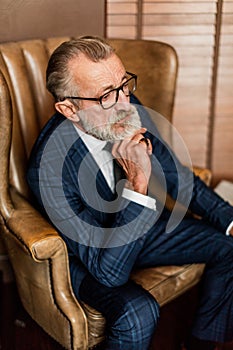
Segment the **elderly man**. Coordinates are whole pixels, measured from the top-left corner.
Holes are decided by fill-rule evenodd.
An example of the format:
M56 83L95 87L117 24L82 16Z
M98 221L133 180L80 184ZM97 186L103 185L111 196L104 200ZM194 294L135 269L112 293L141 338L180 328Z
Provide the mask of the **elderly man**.
M132 268L148 266L195 263L206 263L203 279L203 288L200 303L188 345L189 350L214 349L214 343L233 340L233 230L232 226L233 208L225 202L181 164L160 136L156 128L150 120L149 115L133 94L136 88L137 75L127 71L112 47L102 39L94 37L82 37L64 43L55 50L50 59L47 70L47 87L55 99L55 113L42 131L33 149L28 169L28 181L41 209L48 217L61 234L67 245L73 290L78 298L103 313L107 321L107 331L104 349L141 350L149 349L151 340L159 319L159 304L149 293L129 279ZM182 217L167 231L167 224L171 217L167 209L151 196L149 185L152 172L162 181L166 189L173 198L179 198L182 204L202 218ZM122 173L123 179L116 188L115 168Z

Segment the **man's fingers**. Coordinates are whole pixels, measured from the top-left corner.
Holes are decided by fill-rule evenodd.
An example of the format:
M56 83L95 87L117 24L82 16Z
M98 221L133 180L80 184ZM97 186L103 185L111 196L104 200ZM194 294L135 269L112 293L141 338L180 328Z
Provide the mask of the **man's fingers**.
M145 128L139 128L141 129L137 130L131 138L131 140L136 141L138 142L140 138L142 138L144 133L148 130Z
M147 147L148 145L149 147L149 140L147 138L143 137L139 140L139 143L145 143Z
M152 153L152 146L150 140L150 139L143 137L139 140L139 141L140 144L144 144L146 148L149 155L153 154Z

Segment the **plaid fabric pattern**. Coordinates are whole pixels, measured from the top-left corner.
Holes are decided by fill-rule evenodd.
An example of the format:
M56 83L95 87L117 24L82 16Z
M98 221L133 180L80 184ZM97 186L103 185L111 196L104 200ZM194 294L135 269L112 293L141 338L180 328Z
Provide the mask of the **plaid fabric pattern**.
M233 336L233 237L228 237L200 220L186 219L174 231L169 234L164 233L166 220L157 227L150 230L147 235L142 248L136 259L135 266L140 267L159 265L179 265L192 262L197 263L206 263L206 269L203 277L202 296L193 329L193 335L201 339L220 342L231 341ZM109 349L130 349L141 350L148 349L149 340L152 336L158 320L158 305L147 294L142 292L140 287L130 282L118 287L109 288L96 281L92 276L88 275L80 286L80 298L103 313L107 319L109 327L108 334ZM129 322L135 322L136 326L129 327ZM114 268L120 265L116 259ZM128 297L124 299L125 291ZM144 343L143 339L148 339ZM127 246L123 248L127 250Z
M80 287L80 295L83 301L94 307L104 314L107 320L106 349L117 350L144 350L148 349L159 318L159 306L155 299L146 291L140 286L131 281L121 286L113 288L108 287L101 284L92 277L93 276L87 275L84 279Z
M204 278L202 298L193 331L194 335L203 339L221 341L233 340L233 238L225 236L225 232L233 217L233 208L223 201L198 179L194 177L194 186L191 195L190 208L205 219L203 221L185 219L169 233L164 233L167 221L169 217L166 211L161 214L158 220L154 211L129 201L127 207L114 215L107 213L108 203L115 198L100 170L97 177L96 187L106 201L99 203L97 193L91 190L91 200L95 200L99 207L98 209L91 207L80 189L77 175L79 166L86 158L87 150L81 139L77 140L77 134L71 123L59 138L53 137L54 149L48 157L46 182L40 181L40 165L42 156L50 136L55 134L57 129L65 119L62 115L56 114L48 123L43 130L33 150L29 165L28 182L42 210L51 209L56 221L55 225L63 236L68 248L72 283L75 295L105 314L108 321L108 349L146 350L157 323L159 314L157 302L141 288L128 282L131 271L135 267L205 262L207 266ZM184 195L190 191L190 171L181 165L155 130L155 135L146 134L151 140L154 155L163 170L166 181L167 190L172 197L176 199L179 189L183 190ZM100 236L108 226L120 229L108 238L112 240L120 238L123 244L111 248L91 246L98 230ZM66 202L61 200L59 184L58 170L59 158L67 135L69 141L74 140L62 167L62 189L66 197ZM90 156L86 164L86 175L85 180L89 188L96 177L97 165ZM155 128L150 121L148 115L142 113L142 123L149 131ZM131 221L140 216L132 229L122 229L122 225ZM91 244L83 244L77 238L78 234L81 241L86 236ZM46 193L46 203L41 200L41 189ZM64 226L69 224L68 235L63 235ZM67 201L72 211L67 217ZM127 243L129 237L134 238ZM136 236L139 231L140 237ZM178 183L178 172L180 175Z

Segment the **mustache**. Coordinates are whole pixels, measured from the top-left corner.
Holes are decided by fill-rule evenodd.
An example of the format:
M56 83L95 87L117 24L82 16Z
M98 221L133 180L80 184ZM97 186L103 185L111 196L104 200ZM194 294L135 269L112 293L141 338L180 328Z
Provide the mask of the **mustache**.
M135 109L133 108L131 108L128 110L121 109L117 111L116 110L114 111L113 112L110 119L110 123L113 123L118 122L125 118L125 117L129 117L135 114ZM126 122L127 124L127 121Z

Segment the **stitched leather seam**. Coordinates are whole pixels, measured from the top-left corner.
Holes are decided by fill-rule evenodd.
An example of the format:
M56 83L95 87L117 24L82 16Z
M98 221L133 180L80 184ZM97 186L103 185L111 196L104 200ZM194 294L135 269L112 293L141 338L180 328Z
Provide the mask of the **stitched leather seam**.
M73 338L73 334L71 322L65 314L60 308L56 302L55 294L53 286L52 282L51 284L52 278L52 259L50 258L48 259L49 265L49 283L51 291L51 293L53 297L54 305L55 305L57 309L68 322L70 326L70 345L72 350L74 350Z

